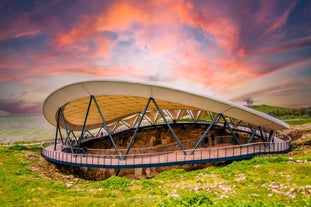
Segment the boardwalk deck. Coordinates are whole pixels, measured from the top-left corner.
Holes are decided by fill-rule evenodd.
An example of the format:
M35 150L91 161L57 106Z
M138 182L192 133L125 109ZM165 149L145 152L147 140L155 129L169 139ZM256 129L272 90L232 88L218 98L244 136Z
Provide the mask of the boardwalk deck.
M204 148L199 148L192 154L192 150L185 151L186 155L181 151L162 152L139 154L128 154L125 160L122 155L118 156L117 155L83 154L75 154L63 152L61 144L57 144L57 148L54 152L54 145L43 147L41 153L44 158L54 163L64 165L79 167L104 168L113 168L117 169L122 168L141 168L165 166L169 166L191 164L201 164L211 162L215 162L237 160L254 157L255 156L265 154L282 153L287 152L290 148L290 140L284 141L276 137L274 143L255 143L243 145L233 145L220 147Z

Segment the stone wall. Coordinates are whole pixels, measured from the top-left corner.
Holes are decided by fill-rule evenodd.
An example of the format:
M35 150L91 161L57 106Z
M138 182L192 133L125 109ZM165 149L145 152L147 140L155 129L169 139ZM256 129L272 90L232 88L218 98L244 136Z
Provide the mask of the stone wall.
M159 173L165 171L178 168L189 170L197 168L203 168L214 164L208 163L203 165L190 165L166 167L148 168L126 169L108 169L86 168L81 168L72 171L79 174L82 178L90 180L104 180L114 175L124 176L135 179L145 178L149 178L153 177ZM167 126L156 126L147 128L143 128L138 131L131 150L132 151L138 150L144 148L160 146L169 146L177 143L171 132L168 130ZM184 146L187 148L192 149L194 146L204 133L208 126L209 125L197 124L177 124L172 126L173 130L181 142L185 143L189 140L195 140L187 144L190 146ZM216 148L218 145L229 144L233 144L233 138L230 131L221 127L214 126L212 130L208 134L209 142L207 147L212 147L211 134L213 133L217 136L214 143ZM97 141L91 141L87 143L88 153L100 154L102 149L112 149L112 145L110 139L107 137ZM114 140L119 150L126 149L132 137L134 130L113 135ZM239 133L239 138L242 143L246 143L250 135L242 133ZM203 148L203 141L201 146Z

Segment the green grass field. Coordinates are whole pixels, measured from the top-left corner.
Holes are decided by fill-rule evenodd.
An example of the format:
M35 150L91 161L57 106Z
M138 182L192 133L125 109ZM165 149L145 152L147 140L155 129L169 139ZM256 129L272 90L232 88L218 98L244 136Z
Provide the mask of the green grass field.
M114 176L104 181L87 181L73 176L59 173L56 167L40 157L39 148L15 147L0 147L0 206L110 206L218 206L311 206L311 153L300 153L296 155L266 156L232 163L225 166L211 167L199 170L189 171L178 169L164 172L151 179L132 180L122 177Z
M291 125L298 125L307 123L311 122L311 108L302 108L298 109L294 108L289 108L273 106L263 105L255 105L251 108L260 111L275 117L282 120Z
M14 145L10 147L0 147L0 206L105 206L232 206L311 206L311 152L309 142L311 136L309 124L303 125L305 132L299 139L300 133L293 131L298 135L293 142L297 148L289 154L274 156L263 156L219 166L209 167L201 170L187 171L179 169L164 172L150 179L133 180L123 177L113 176L104 181L92 181L80 179L67 172L61 172L59 168L43 159L40 155L40 148ZM0 142L11 142L50 139L54 137L55 129L46 122L42 115L28 116L0 117ZM287 122L295 128L301 128L298 124L311 123L310 117L298 116L288 117Z

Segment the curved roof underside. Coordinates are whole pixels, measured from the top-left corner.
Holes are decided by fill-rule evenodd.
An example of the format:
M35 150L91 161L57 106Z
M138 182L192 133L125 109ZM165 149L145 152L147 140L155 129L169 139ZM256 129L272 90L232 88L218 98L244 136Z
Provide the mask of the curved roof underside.
M91 94L95 97L105 120L108 124L143 111L148 101L149 97L153 97L160 108L174 111L179 109L199 111L198 110L221 113L227 116L253 124L271 130L276 130L290 128L287 124L275 118L263 113L251 109L235 103L210 96L204 95L199 95L166 87L136 83L117 81L91 81L73 84L66 86L57 90L48 96L43 105L43 113L48 122L55 126L57 125L57 111L62 106L67 129L72 130L81 130L88 106ZM102 125L102 121L95 104L92 102L86 124L86 129L98 128ZM155 104L150 103L148 110L156 110Z

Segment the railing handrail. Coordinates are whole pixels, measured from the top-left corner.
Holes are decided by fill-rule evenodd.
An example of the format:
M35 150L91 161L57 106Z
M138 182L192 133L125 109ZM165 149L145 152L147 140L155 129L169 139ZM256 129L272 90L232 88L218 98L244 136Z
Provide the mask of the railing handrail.
M212 149L215 150L219 150L235 148L240 148L256 146L263 145L274 145L279 143L267 142L255 142L257 143L252 143L239 145L221 146L217 147L207 148L200 148L201 151L207 151ZM166 152L143 153L134 154L130 154L128 155L135 156L139 156L148 155L148 156L152 155L165 154L169 154L177 152L182 152L180 151L164 151ZM118 155L104 154L88 154L78 153L78 155L89 156L111 156L116 158L120 157ZM183 151L187 152L192 152L193 150L194 149L190 149L186 150ZM71 154L69 153L57 151L58 152L67 154ZM279 142L282 143L288 143L286 142ZM188 155L191 153L185 153ZM46 150L44 147L43 148ZM54 150L53 152L55 152ZM120 150L119 151L120 153Z
M218 147L197 149L194 154L189 153L193 150L186 150L186 155L184 155L179 151L170 151L153 153L133 154L129 154L125 160L120 159L120 156L116 155L106 155L84 154L72 154L59 151L50 150L47 148L42 148L41 153L46 159L56 163L61 164L76 166L103 167L109 168L116 167L125 168L132 167L130 168L141 167L164 166L184 164L191 164L206 162L210 161L213 162L221 160L232 160L255 156L261 154L266 154L287 152L290 148L290 139L289 141L275 142L259 142L241 145L237 145ZM157 162L153 160L159 160Z

